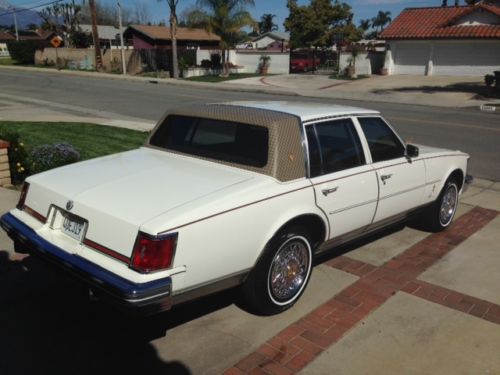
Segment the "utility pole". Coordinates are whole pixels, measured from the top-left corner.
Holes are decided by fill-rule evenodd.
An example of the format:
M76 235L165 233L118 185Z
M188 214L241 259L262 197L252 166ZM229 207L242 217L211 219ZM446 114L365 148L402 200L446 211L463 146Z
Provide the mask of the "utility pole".
M10 8L13 10L14 23L15 27L16 40L19 41L19 36L18 29L16 9L13 7Z
M121 47L121 51L122 69L123 75L127 75L126 68L125 56L124 47L124 43L122 27L122 20L121 5L119 1L117 3L118 8L119 28L120 41Z
M95 62L97 71L102 71L103 67L102 57L100 45L100 41L98 31L97 22L96 5L95 0L89 0L89 8L91 16L92 22L92 32L95 51Z

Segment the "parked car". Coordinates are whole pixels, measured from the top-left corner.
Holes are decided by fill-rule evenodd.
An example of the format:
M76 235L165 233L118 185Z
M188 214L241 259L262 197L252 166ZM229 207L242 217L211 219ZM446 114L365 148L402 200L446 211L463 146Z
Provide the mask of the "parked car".
M307 54L295 54L290 61L290 69L292 73L315 71L319 67L320 63L320 59L311 57Z
M449 226L455 214L459 194L470 180L467 176L468 155L462 152L404 143L380 113L367 109L314 103L264 102L235 102L224 104L208 104L176 109L163 116L142 148L63 167L32 176L25 183L17 207L1 217L1 226L13 240L17 251L35 254L53 262L88 284L95 294L119 305L150 313L168 309L173 305L240 284L248 303L263 314L274 314L291 307L303 292L311 276L313 258L331 248L407 218L412 213L420 212L421 219L436 231Z

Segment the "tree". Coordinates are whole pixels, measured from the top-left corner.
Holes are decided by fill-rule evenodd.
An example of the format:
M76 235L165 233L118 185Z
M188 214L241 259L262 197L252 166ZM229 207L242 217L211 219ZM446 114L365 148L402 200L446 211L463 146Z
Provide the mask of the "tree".
M376 16L372 18L372 26L380 33L384 30L385 26L391 22L392 20L390 11L379 11L377 15Z
M263 14L259 23L258 24L259 31L261 34L278 30L278 26L273 22L273 18L277 16L273 14Z
M151 15L148 3L144 1L136 1L135 4L133 12L133 22L135 23L142 24L146 24L151 21Z
M359 23L359 28L365 33L370 29L371 25L371 20L369 19L361 19Z
M255 22L245 7L249 5L254 6L254 0L197 0L197 7L190 11L187 17L189 27L201 27L208 31L217 35L221 38L220 47L222 51L223 76L229 75L229 70L227 64L227 52L229 48L234 47L240 40L241 36L240 29L246 26L254 26Z
M47 7L38 13L44 21L44 28L53 31L62 36L66 46L72 46L72 37L79 29L79 15L82 9L81 5L77 4L73 0L70 2L61 4L57 3Z
M289 15L286 19L284 25L286 30L290 32L290 40L292 48L307 47L313 46L316 49L320 47L331 47L334 39L338 39L339 34L344 40L351 41L355 41L361 39L361 31L352 24L353 14L351 8L348 4L336 1L333 4L331 0L311 0L310 4L299 6L296 0L287 0L287 6L289 10Z
M178 24L176 9L179 0L167 0L168 5L170 10L170 15L169 19L170 25L170 32L172 47L172 72L173 78L179 78L178 56L177 53L177 22Z
M102 2L95 2L96 16L96 20L98 25L109 25L118 26L118 19L117 15L116 2L106 4ZM121 3L122 19L125 25L135 22L134 17L134 12L130 8L125 6ZM81 24L92 24L92 19L89 7L83 7L79 15L79 19Z

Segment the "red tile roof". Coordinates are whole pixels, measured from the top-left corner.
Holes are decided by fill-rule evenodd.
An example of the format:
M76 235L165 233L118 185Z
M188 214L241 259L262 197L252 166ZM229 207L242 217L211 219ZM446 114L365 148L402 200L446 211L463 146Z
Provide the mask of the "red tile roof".
M402 11L400 15L381 33L380 38L389 40L394 39L453 39L458 38L477 39L500 38L500 7L492 5L480 4L470 6L448 7L416 8L408 8ZM466 25L455 25L454 23L464 16L478 10L491 13L499 17L499 24Z

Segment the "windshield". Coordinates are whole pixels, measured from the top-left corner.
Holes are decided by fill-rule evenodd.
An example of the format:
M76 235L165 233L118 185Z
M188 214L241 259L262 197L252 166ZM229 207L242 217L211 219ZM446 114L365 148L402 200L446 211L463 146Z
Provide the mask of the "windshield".
M174 115L169 115L157 129L150 139L150 145L187 154L205 157L222 161L257 167L265 167L268 161L268 131L265 127L221 120Z

